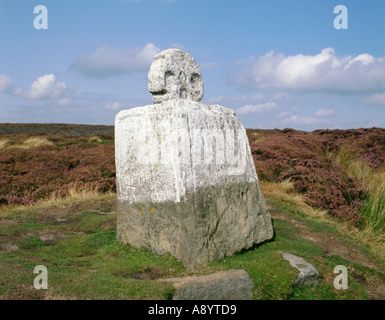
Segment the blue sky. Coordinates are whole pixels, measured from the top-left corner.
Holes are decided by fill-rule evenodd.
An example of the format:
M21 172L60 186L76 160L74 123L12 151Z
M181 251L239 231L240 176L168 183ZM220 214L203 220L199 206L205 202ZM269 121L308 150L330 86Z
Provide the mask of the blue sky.
M190 52L200 67L205 86L205 95L202 101L209 104L220 104L235 110L246 128L294 128L304 130L371 127L385 127L385 0L237 0L96 0L0 0L0 122L25 123L58 123L113 124L115 115L121 110L153 103L147 88L147 72L155 54L172 46ZM333 11L336 5L345 5L348 10L348 30L335 30L333 22L337 15ZM38 4L48 8L48 30L35 30L33 23L36 16L33 11Z

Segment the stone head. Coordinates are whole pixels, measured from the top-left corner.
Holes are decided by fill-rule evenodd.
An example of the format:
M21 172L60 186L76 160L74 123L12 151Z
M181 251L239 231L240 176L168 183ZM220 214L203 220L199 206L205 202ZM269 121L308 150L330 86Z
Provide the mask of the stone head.
M156 55L148 73L148 88L153 97L154 103L160 103L174 99L185 99L199 102L203 97L204 91L202 78L200 72L200 70L193 57L188 53L178 49L167 49Z

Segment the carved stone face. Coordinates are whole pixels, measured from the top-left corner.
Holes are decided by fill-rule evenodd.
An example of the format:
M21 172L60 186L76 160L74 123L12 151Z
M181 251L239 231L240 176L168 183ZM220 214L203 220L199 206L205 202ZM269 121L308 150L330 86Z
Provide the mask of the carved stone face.
M156 55L148 73L148 88L153 97L154 103L161 103L168 100L177 99L185 99L199 102L203 97L204 92L203 83L199 68L194 59L191 55L178 49L167 49Z

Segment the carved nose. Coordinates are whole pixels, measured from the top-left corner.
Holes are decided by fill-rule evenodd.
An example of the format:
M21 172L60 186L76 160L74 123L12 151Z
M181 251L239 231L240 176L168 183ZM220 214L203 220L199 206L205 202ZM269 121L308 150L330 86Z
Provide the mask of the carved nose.
M179 97L182 99L186 99L187 97L187 93L186 88L183 87L181 88L180 89Z
M185 85L186 83L186 76L184 72L182 72L184 71L180 72L179 76L179 80L182 85Z

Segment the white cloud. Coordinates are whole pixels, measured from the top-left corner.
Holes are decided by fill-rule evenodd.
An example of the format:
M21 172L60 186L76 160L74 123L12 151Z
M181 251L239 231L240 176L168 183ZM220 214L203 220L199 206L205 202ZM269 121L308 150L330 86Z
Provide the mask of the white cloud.
M317 91L334 92L374 92L385 89L385 57L377 58L365 53L354 57L350 56L338 57L333 48L325 48L319 54L313 55L306 55L300 54L293 56L285 56L284 54L271 51L260 57L250 57L248 60L239 62L244 65L240 73L230 77L230 82L244 88L256 90L271 90L305 92Z
M280 112L277 117L280 118L284 118L289 116L293 113L284 111L282 112Z
M54 74L46 74L39 77L34 81L33 81L29 90L25 91L20 88L16 88L11 78L6 75L0 75L0 91L6 92L12 95L16 96L20 96L28 99L35 100L49 100L60 105L67 105L72 103L72 95L71 91L67 86L65 82L57 82Z
M274 93L272 97L273 100L288 100L290 97L290 95L286 93L280 92L276 92L278 93Z
M370 96L366 99L366 102L370 104L381 105L385 105L385 93L381 93L379 94L374 94Z
M282 124L293 126L299 126L322 125L327 123L324 119L320 119L315 117L302 116L298 115L293 115L281 120Z
M262 103L270 99L259 93L257 93L253 95L247 94L239 94L233 95L228 98L226 98L226 103L229 105L233 105L252 104L257 104Z
M332 117L337 116L337 114L334 109L324 109L322 108L318 110L315 114L316 117Z
M147 71L152 62L155 55L160 52L160 49L156 47L153 43L149 43L141 48L111 48L107 46L100 47L91 54L87 54L80 57L72 64L71 68L91 77L106 77L126 74L134 72Z
M57 103L59 106L63 106L72 104L73 102L72 98L71 97L69 98L65 98L57 100Z
M173 48L182 50L186 50L184 45L178 43L174 43L170 45L169 48Z
M14 84L10 77L4 74L0 74L0 92L9 92L13 90Z
M236 110L236 113L242 115L253 113L262 113L270 111L277 108L277 107L276 103L272 102L268 102L263 104L251 105L249 104L239 108L239 109Z
M123 103L119 101L116 101L111 103L111 102L106 104L105 109L110 110L119 110L124 108L124 107Z
M224 99L226 97L222 96L217 96L215 97L211 97L206 99L207 104L217 104L221 103Z
M54 74L47 74L37 78L31 85L31 87L29 91L22 93L19 88L18 93L28 98L35 100L61 100L63 104L67 98L69 90L65 82L57 82Z
M331 123L327 118L334 117L338 116L334 109L326 109L322 108L315 112L314 116L307 116L299 115L296 111L301 110L296 106L292 106L291 109L292 110L279 112L277 116L280 122L274 123L274 126L278 124L282 126L297 127L302 127L327 126Z

